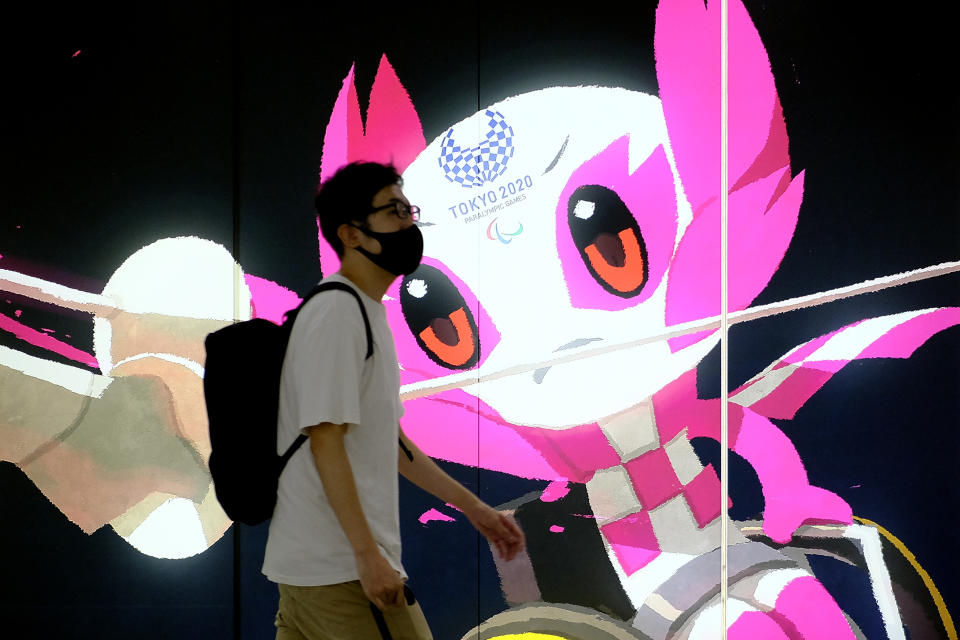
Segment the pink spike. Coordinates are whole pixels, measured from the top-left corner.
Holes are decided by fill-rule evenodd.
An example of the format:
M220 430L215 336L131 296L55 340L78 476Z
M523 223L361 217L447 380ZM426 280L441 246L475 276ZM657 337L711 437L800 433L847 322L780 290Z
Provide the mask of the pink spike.
M355 85L351 82L347 96L347 162L353 162L364 159L363 154L365 145L364 136L364 126Z
M779 185L783 175L776 173L730 194L728 226L728 302L730 310L744 309L766 286L782 259L795 228L803 190L803 174L798 175L781 198L764 214L767 203ZM677 249L668 280L666 319L668 325L718 315L720 310L720 210L719 203L714 201L689 226ZM675 351L703 339L705 332L670 340L670 348Z
M420 120L408 93L401 83L387 58L384 54L381 59L371 92L367 119L366 134L363 159L393 164L401 173L427 147Z
M688 199L696 215L709 199L718 195L720 167L720 145L719 126L720 106L719 23L713 11L704 8L703 0L678 0L674 2L661 2L657 9L654 41L657 74L664 114L677 167Z
M401 172L427 147L420 121L409 95L384 54L381 59L371 92L365 131L354 82L355 67L351 67L335 103L325 135L321 169L321 183L346 163L360 161L373 161L393 164Z
M745 7L740 0L730 0L728 10L729 46L728 74L729 140L728 158L731 183L735 183L771 143L770 149L779 156L767 162L769 171L790 166L786 147L779 138L780 134L785 135L773 76L765 49ZM715 10L719 14L720 2L714 0Z
M700 0L679 0L658 5L655 44L658 78L666 122L680 177L695 217L682 238L670 269L666 316L668 325L719 314L719 212L720 169L719 2L711 1L705 10ZM803 173L791 181L786 129L765 49L741 1L733 0L729 12L729 131L728 168L734 187L730 195L729 234L729 309L744 309L768 283L792 239L803 190ZM707 332L670 340L672 351L706 338Z
M798 174L784 193L768 210L767 206L771 196L768 188L772 186L775 193L789 171L785 169L730 195L728 251L729 261L729 302L731 310L745 309L767 285L784 257L795 230L803 193L804 173ZM755 184L756 192L751 192Z
M788 152L789 143L781 106L777 98L774 108L774 112L770 121L770 128L765 146L749 168L736 181L729 190L735 191L786 166L789 159ZM788 178L783 187L774 193L773 200L779 199L789 182Z
M419 117L409 96L384 54L381 59L371 92L365 132L354 81L355 64L344 80L336 101L325 133L321 163L320 181L323 182L348 163L360 161L372 161L393 164L401 173L427 147ZM323 239L322 234L318 234L322 268L327 275L339 269L339 259Z
M354 82L354 66L351 66L334 106L324 138L324 145L321 163L321 182L329 177L341 167L354 160L356 156L362 155L363 140L364 134L358 99Z
M678 0L674 2L663 2L658 5L654 45L660 95L672 147L685 192L696 217L711 200L720 194L720 2L712 0L705 9L702 0ZM781 113L778 106L774 82L765 50L757 32L741 2L734 0L729 3L729 145L728 152L729 172L733 185L750 168L756 168L755 176L760 177L789 164ZM754 162L766 148L771 156L759 166Z
M359 112L359 106L354 85L354 66L352 65L343 83L335 103L325 132L321 162L320 182L324 181L349 162L350 137L357 135L356 128L360 117ZM358 134L362 137L362 123Z

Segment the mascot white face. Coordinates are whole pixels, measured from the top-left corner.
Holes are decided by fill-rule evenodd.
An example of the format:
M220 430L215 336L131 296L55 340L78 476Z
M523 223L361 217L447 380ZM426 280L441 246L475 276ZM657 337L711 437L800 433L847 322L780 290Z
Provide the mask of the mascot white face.
M409 333L398 338L400 358L407 372L434 378L480 365L483 372L547 360L566 348L619 343L662 332L665 326L665 295L671 258L692 216L675 170L660 102L656 97L620 89L573 87L546 89L504 100L457 124L431 143L404 172L405 192L411 202L420 206L425 248L424 264L395 288ZM673 353L666 340L466 387L512 423L559 428L591 422L632 407L696 364L716 342L707 338Z

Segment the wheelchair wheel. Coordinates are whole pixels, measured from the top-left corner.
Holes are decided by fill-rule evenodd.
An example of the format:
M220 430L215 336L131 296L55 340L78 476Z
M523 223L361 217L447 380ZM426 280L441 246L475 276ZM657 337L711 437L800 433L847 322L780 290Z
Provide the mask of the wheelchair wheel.
M650 640L647 636L626 624L594 610L572 605L557 605L536 603L507 610L490 618L464 635L462 640Z

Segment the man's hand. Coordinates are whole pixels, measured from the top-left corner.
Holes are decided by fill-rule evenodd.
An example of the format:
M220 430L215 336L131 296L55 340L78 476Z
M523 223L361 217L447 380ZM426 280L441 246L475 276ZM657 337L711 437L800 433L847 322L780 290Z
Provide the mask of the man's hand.
M404 584L400 574L395 570L376 548L368 552L360 553L355 555L361 585L365 594L370 601L381 610L394 606L401 606L404 601Z
M501 558L507 561L511 560L525 548L525 537L522 531L510 515L496 510L478 500L476 506L464 512L473 525L497 550Z

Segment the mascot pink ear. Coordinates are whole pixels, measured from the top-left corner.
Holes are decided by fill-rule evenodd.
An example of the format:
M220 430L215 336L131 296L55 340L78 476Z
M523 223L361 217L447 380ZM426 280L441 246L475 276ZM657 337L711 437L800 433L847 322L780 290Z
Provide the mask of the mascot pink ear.
M720 2L713 0L705 8L702 0L679 0L661 3L657 11L655 46L658 82L669 136L683 188L693 211L693 221L687 228L671 264L668 280L666 320L669 325L719 314L720 83ZM794 232L803 192L803 175L791 176L786 129L770 66L762 41L740 0L731 0L729 7L729 144L727 158L730 181L728 235L730 310L745 309L766 286L782 259ZM704 338L706 333L670 340L673 351Z
M352 161L351 157L363 143L364 134L358 99L354 83L354 75L355 65L352 65L343 83L335 103L325 132L321 160L320 182L324 181L332 175L340 168Z
M671 145L687 197L695 216L712 200L719 196L720 166L720 1L712 0L706 8L701 0L677 0L659 4L654 38L658 84ZM745 8L739 0L729 2L728 121L729 130L728 171L732 192L789 165L786 131L770 65L762 42Z
M409 95L397 76L387 57L383 54L371 91L366 126L366 134L362 157L351 158L351 160L368 160L392 164L401 174L426 147L425 139L420 120Z
M427 146L419 117L408 94L385 55L383 54L372 86L365 129L361 115L354 80L355 65L351 66L336 100L325 132L322 152L320 178L321 183L349 162L372 161L391 164L402 173ZM321 265L324 273L331 273L339 269L339 258L319 233Z

